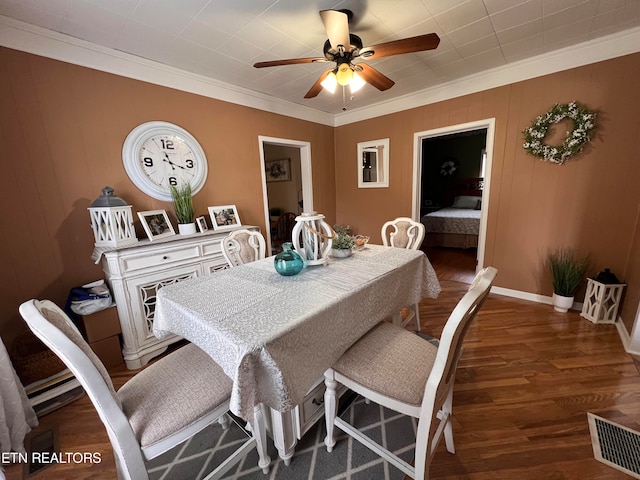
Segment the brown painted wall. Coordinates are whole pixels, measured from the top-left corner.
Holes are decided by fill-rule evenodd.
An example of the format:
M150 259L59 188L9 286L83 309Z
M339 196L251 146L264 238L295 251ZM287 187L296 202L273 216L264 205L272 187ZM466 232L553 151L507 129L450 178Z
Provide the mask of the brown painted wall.
M124 139L135 126L151 120L164 120L180 125L196 137L207 155L209 170L206 185L193 199L197 215L207 215L207 205L236 204L242 223L265 227L261 181L258 135L311 142L314 206L330 218L334 217L335 207L333 128L199 96L0 47L0 134L2 177L0 208L2 217L0 259L0 333L7 346L24 326L17 313L18 304L30 298L49 298L63 305L70 287L104 277L101 268L90 260L94 241L87 208L107 184L136 210L167 209L175 226L172 204L152 199L140 191L129 181L122 163L121 150ZM146 238L138 223L138 238Z
M89 260L93 245L87 208L107 184L134 207L134 211L161 208L171 211L171 205L148 198L128 180L121 161L122 142L131 129L149 120L165 120L183 126L201 142L209 160L209 174L205 188L194 198L197 214L206 214L207 205L236 203L243 223L264 227L258 139L258 134L311 142L315 208L326 215L329 223L349 223L355 232L369 234L378 242L380 226L388 219L411 213L413 133L495 116L496 122L485 262L501 270L496 285L514 290L551 295L550 277L542 262L548 247L571 245L593 257L593 273L607 266L629 283L626 298L640 298L640 265L636 221L640 198L640 168L635 146L640 135L640 97L634 92L640 72L640 54L632 55L345 126L333 128L206 98L0 47L0 135L3 180L0 208L2 219L0 335L8 343L23 326L16 307L29 297L49 298L62 304L70 287L102 277L102 270ZM524 154L521 130L553 104L575 100L600 111L598 136L584 155L559 167ZM356 143L390 137L390 187L386 189L357 189ZM635 315L636 305L623 304L623 319Z
M413 133L494 117L496 121L485 261L499 269L496 286L537 294L552 295L551 280L543 261L549 248L572 246L580 253L589 254L593 263L592 274L607 266L622 279L628 271L637 271L640 265L637 249L632 253L637 211L640 201L640 160L637 153L637 140L640 136L640 97L636 92L640 69L640 54L635 54L462 97L336 128L337 222L350 224L357 233L372 235L372 241L380 242L380 227L388 219L411 215L413 152ZM522 130L529 126L533 119L556 103L565 103L576 100L599 112L597 137L583 154L561 166L541 161L525 153L522 147ZM390 186L386 189L357 189L356 143L390 137ZM640 281L635 274L627 288L632 294L640 290ZM635 313L636 305L624 306ZM582 301L583 291L578 293L576 300Z

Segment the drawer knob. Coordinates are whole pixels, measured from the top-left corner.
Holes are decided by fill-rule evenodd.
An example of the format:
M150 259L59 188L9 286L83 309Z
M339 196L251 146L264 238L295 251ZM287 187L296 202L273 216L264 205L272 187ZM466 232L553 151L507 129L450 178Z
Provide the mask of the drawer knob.
M322 398L319 400L315 399L317 398L312 399L312 404L319 406L323 404L324 402L324 397L320 397Z
M163 260L167 260L169 257L165 255L165 256L162 257Z

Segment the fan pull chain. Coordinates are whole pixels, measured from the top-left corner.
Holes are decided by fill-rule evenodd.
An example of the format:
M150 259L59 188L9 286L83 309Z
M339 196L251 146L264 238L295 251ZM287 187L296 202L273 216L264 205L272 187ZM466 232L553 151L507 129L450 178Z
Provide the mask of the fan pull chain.
M343 85L342 88L342 92L343 106L342 110L345 111L347 110L346 103L346 86Z

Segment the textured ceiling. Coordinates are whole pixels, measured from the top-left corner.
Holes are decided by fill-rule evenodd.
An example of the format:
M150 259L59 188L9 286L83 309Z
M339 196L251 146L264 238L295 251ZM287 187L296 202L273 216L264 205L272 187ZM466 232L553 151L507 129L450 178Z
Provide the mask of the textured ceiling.
M396 82L391 89L381 92L368 85L353 97L344 99L347 109L353 110L391 100L515 62L640 26L640 0L313 0L0 0L0 15L236 86L331 114L342 112L343 96L339 88L333 96L323 91L316 98L305 100L304 95L329 64L304 64L255 69L254 62L278 59L321 56L326 34L318 12L323 9L350 9L354 14L349 30L361 37L365 46L433 32L441 37L437 50L370 60L369 64Z

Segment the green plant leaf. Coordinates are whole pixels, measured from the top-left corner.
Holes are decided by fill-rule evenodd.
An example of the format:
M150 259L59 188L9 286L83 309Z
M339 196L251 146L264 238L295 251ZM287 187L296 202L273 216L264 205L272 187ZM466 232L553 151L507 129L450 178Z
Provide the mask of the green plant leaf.
M174 204L174 207L178 223L183 224L193 223L195 219L195 215L192 200L192 191L190 183L186 183L179 187L171 185L170 189Z
M561 248L548 253L548 259L553 279L553 291L558 295L569 297L573 296L584 278L589 265L589 257L577 258L572 248Z

